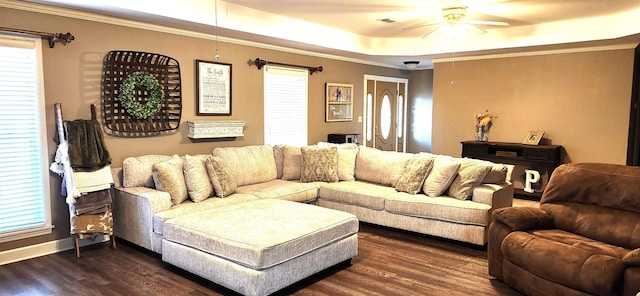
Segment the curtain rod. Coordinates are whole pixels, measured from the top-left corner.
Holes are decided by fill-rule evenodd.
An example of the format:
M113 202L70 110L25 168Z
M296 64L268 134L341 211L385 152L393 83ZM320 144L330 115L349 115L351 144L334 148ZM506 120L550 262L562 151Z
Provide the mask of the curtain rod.
M33 31L20 29L10 28L4 27L0 27L0 31L9 32L27 35L32 35L39 36L44 39L48 39L49 47L54 49L55 42L59 42L63 44L69 43L76 38L71 33L67 32L66 34L60 33L50 33Z
M256 66L258 70L262 69L262 67L268 64L272 64L279 65L288 66L292 67L305 68L309 70L309 74L312 75L317 72L319 72L318 73L323 71L323 67L321 66L315 67L298 65L282 63L276 62L268 61L258 58L251 62Z

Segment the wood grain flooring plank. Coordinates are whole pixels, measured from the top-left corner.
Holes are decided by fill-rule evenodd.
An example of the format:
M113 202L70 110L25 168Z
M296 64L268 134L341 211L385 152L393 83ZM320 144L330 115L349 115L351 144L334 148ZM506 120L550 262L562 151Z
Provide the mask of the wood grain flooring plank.
M486 250L466 244L388 228L360 223L358 255L348 264L337 265L301 281L276 293L276 295L317 296L366 295L382 295L386 296L403 295L481 295L518 296L522 295L497 280L489 280L487 267ZM69 295L148 296L163 295L168 296L239 295L234 292L200 277L163 262L159 255L119 239L117 251L109 248L109 243L94 245L82 248L80 259L76 258L73 250L0 266L0 296L29 295L65 296Z

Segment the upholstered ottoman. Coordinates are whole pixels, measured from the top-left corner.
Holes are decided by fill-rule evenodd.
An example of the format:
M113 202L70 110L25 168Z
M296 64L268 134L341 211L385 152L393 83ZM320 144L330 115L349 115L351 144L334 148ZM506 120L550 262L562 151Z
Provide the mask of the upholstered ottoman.
M232 205L171 219L165 223L163 229L162 260L245 295L268 295L322 270L339 263L348 260L357 255L357 241L358 221L355 215L347 213L306 204L274 199L266 199Z

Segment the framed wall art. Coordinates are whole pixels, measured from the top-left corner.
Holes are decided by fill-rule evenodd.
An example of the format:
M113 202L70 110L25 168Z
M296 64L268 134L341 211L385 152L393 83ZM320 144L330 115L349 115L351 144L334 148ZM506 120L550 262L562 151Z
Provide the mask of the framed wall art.
M353 84L330 83L326 83L326 116L325 118L326 122L348 121L352 121L352 114L353 110L352 106Z
M200 60L196 60L196 115L201 116L232 115L232 94L231 90L232 84L232 65L230 64Z

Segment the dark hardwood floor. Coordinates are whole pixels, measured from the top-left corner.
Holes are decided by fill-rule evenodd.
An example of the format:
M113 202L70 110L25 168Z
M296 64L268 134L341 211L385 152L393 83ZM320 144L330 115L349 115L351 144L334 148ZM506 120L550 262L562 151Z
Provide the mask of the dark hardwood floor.
M359 254L348 264L339 265L308 278L277 293L282 295L522 295L497 280L490 280L487 271L486 250L464 244L361 223L359 235ZM73 250L0 266L0 295L172 295L237 295L231 291L194 275L162 262L159 255L146 251L120 240L116 251L109 248L109 243L88 246L81 250L82 257L77 259Z

